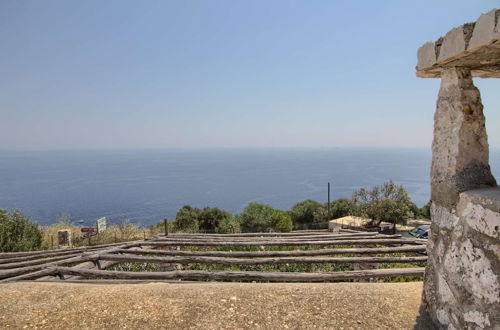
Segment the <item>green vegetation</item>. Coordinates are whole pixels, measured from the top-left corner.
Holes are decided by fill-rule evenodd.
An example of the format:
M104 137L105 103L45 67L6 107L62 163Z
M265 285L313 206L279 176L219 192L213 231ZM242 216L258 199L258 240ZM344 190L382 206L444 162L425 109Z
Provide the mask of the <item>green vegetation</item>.
M315 214L319 209L323 207L319 202L312 200L304 200L293 205L289 213L293 222L295 229L308 229L310 225L315 221Z
M369 190L362 188L354 192L352 199L353 204L355 207L354 211L356 215L363 216L371 219L370 225L377 226L383 221L387 222L404 224L408 218L415 217L411 210L413 204L408 194L403 186L395 184L391 181L384 183L381 187L376 186Z
M29 251L37 250L41 248L42 240L42 234L37 224L32 222L19 211L15 211L11 213L7 212L6 210L0 209L0 252L6 252Z
M248 204L240 215L237 216L241 224L242 230L244 232L288 232L292 230L293 226L291 216L285 212L274 208L266 204L257 203L253 202Z

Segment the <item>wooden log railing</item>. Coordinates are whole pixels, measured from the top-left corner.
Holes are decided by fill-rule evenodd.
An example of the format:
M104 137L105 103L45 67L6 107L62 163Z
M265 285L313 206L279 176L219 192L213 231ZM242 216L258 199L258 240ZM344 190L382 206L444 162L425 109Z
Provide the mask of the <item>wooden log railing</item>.
M382 245L405 244L421 244L412 239L405 239L376 238L372 239L348 239L344 240L300 241L286 240L288 241L247 241L243 242L233 241L224 241L220 242L210 241L202 241L196 240L192 241L186 240L175 241L159 240L148 242L148 245L155 246L191 246L214 247L218 246L223 247L229 247L262 246L322 246L345 245Z
M267 258L254 258L250 259L219 257L197 257L193 256L179 257L153 257L130 255L103 254L99 256L99 260L104 260L124 262L147 263L166 263L189 264L193 263L206 264L241 265L274 264L301 263L409 263L427 261L427 256L411 257L289 257Z
M325 282L343 280L390 277L401 276L419 276L423 275L425 268L421 267L417 268L401 268L381 269L324 273L306 273L284 272L259 272L225 271L214 272L204 271L180 271L158 272L127 272L117 271L87 270L61 267L55 267L50 269L55 273L62 275L76 275L88 278L134 279L145 280L225 280L252 281L293 282Z
M382 254L405 253L417 253L426 251L426 247L421 245L410 245L408 246L376 248L344 248L330 249L308 250L278 251L181 251L163 250L141 249L118 249L115 253L141 254L163 255L174 256L202 256L225 257L260 257L313 256L348 254Z
M334 264L343 263L348 264L411 263L419 265L428 259L421 254L425 251L424 241L413 239L403 238L399 235L382 235L371 232L353 232L330 233L326 231L312 231L310 232L278 233L255 233L224 235L220 234L178 234L166 236L159 235L152 238L138 241L61 250L38 251L0 254L0 282L7 282L25 280L56 280L61 279L79 281L91 278L123 280L186 280L190 281L209 280L243 280L301 282L323 282L399 276L419 276L423 274L423 268L396 268L356 271L321 273L205 271L182 270L159 272L122 272L105 270L120 263L194 264L243 265L278 264ZM217 251L212 249L223 247L259 247L260 251ZM158 250L163 247L201 247L203 251ZM265 251L265 247L288 247L295 248L289 251Z

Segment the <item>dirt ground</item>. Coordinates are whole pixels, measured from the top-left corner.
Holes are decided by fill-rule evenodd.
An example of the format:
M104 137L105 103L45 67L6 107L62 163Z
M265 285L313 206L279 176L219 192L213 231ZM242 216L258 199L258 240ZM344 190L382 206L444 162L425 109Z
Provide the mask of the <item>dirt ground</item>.
M170 283L114 284L44 283L23 282L0 285L0 329L7 329L415 329L433 329L425 319L419 316L422 282L402 283L367 283L299 284L219 283Z

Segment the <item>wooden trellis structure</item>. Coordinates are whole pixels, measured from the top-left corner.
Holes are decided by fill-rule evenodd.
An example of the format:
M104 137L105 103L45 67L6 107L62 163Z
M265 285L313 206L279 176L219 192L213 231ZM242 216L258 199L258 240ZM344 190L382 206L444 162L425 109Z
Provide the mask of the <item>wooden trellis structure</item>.
M325 282L401 276L422 276L425 267L373 269L347 271L302 273L296 272L234 271L220 271L176 270L147 272L115 271L106 270L120 263L138 263L159 264L163 266L194 264L240 265L288 264L294 263L307 264L332 264L336 263L369 264L389 263L394 264L421 263L427 260L425 253L425 241L416 239L404 238L399 235L382 235L377 233L342 230L339 234L326 231L301 231L289 233L198 234L182 234L160 235L144 240L72 249L9 253L0 253L0 282L23 281L85 281L98 279L103 282L111 280L156 281L170 281L174 280L201 281L213 280L236 281L311 282ZM216 251L220 247L259 247L259 251ZM292 251L271 251L267 247L294 247ZM189 247L196 247L195 251L190 251Z

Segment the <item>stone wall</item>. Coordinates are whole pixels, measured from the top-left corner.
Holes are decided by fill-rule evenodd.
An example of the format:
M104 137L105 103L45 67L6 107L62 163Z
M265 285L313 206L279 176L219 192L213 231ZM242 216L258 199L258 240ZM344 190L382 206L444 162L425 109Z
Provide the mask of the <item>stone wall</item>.
M500 228L500 187L467 191L461 193L455 210L451 211L447 208L434 203L431 209L433 221L428 248L429 257L424 288L424 299L427 309L440 327L446 329L498 329L500 325Z

